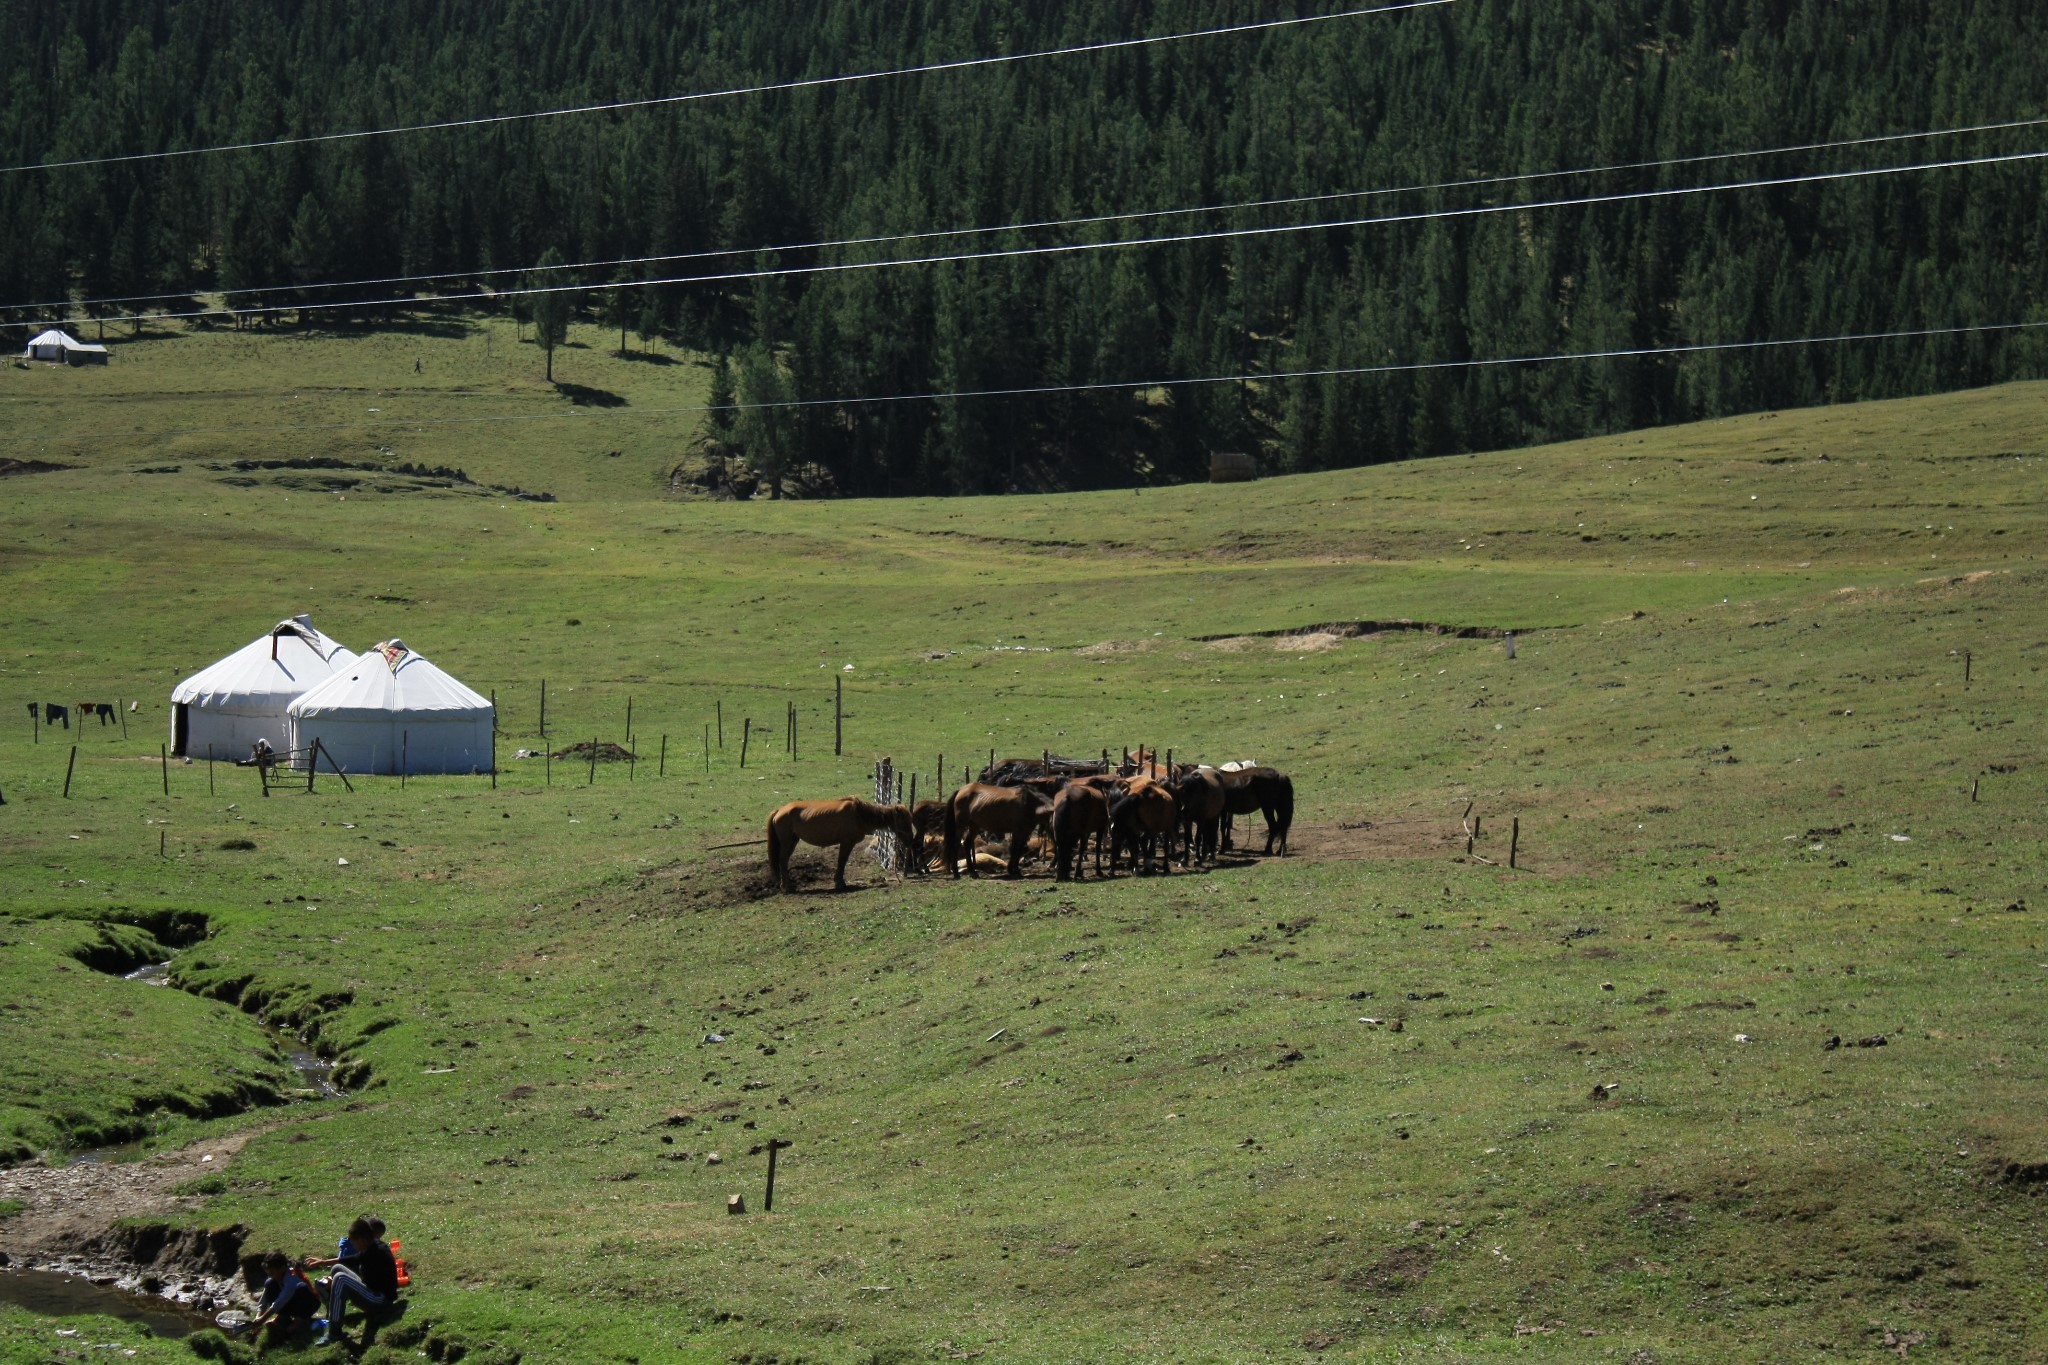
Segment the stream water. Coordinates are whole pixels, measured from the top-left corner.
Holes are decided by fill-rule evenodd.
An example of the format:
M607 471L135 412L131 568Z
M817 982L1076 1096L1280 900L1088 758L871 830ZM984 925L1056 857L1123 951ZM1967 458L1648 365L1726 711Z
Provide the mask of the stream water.
M159 1298L127 1292L114 1287L98 1285L82 1277L49 1271L27 1270L0 1270L0 1302L53 1318L100 1314L131 1323L158 1337L176 1339L213 1325L210 1316Z
M345 1096L346 1092L333 1082L334 1063L319 1056L303 1044L293 1032L259 1020L265 1031L284 1054L301 1081L300 1093L305 1097L325 1099ZM168 986L171 961L145 965L125 974L123 979L153 986Z

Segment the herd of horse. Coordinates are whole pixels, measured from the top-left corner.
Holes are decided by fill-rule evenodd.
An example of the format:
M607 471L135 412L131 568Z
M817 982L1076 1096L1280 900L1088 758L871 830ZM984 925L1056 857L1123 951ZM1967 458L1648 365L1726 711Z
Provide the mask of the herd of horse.
M1085 878L1091 850L1096 876L1113 875L1125 861L1135 875L1169 870L1177 858L1183 867L1213 861L1232 847L1233 817L1262 814L1266 827L1264 853L1285 855L1293 814L1293 783L1285 773L1259 764L1172 764L1141 748L1117 765L1017 759L996 763L943 799L885 806L855 798L785 803L767 818L768 867L777 889L794 890L788 863L799 842L839 849L834 889L845 889L845 867L855 847L872 835L887 834L908 852L907 867L920 874L944 868L954 878L979 875L985 858L1012 879L1033 850L1049 853L1056 880ZM977 849L981 839L1008 843L1007 858L995 859Z

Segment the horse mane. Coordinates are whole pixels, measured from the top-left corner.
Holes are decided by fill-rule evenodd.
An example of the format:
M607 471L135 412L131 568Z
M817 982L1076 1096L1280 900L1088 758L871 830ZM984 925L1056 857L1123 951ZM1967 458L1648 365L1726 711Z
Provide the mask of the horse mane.
M851 799L855 811L862 819L886 823L891 817L889 812L891 808L878 805L856 797Z

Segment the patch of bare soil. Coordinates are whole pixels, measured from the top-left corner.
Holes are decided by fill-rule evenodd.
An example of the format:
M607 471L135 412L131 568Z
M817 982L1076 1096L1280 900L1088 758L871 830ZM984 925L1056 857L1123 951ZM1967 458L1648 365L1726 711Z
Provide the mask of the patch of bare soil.
M1075 652L1082 657L1100 657L1149 652L1156 646L1152 640L1129 641L1113 640L1082 647Z
M1465 836L1455 817L1377 819L1368 818L1324 823L1295 822L1289 833L1289 854L1311 861L1354 861L1449 857L1464 854ZM1256 814L1237 818L1235 836L1238 846L1263 847L1263 823Z
M621 745L607 741L596 743L596 757L598 762L627 762L636 760L636 756ZM556 761L578 760L588 763L591 758L593 741L582 741L553 752L552 757Z
M1297 653L1325 652L1340 647L1348 637L1330 632L1318 631L1296 636L1282 637L1271 641L1272 648L1278 652Z
M95 1277L131 1279L144 1267L161 1263L165 1272L187 1270L224 1279L233 1273L233 1258L221 1269L214 1234L194 1234L198 1262L188 1268L175 1244L179 1237L159 1228L155 1246L145 1258L134 1240L148 1228L116 1228L124 1220L159 1218L181 1222L200 1211L206 1197L176 1193L181 1185L224 1170L251 1134L235 1134L137 1160L81 1160L69 1166L18 1166L0 1173L0 1199L23 1200L23 1212L0 1221L0 1255L8 1264ZM230 1240L240 1247L240 1233Z

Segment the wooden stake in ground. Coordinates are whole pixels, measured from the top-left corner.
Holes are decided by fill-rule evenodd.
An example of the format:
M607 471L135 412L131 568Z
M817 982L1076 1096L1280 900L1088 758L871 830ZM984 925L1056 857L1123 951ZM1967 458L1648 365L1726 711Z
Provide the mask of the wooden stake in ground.
M777 1168L777 1155L779 1151L792 1145L791 1141L771 1138L767 1144L768 1163L763 1204L763 1212L772 1212Z
M314 762L321 756L326 757L331 770L343 782L345 790L353 795L353 787L346 773L333 758L331 752L324 750L324 745L317 736L313 742Z
M589 762L589 773L587 785L594 785L597 762L597 738L593 737L590 743Z
M843 677L835 675L834 724L834 757L843 755Z
M493 715L493 724L491 738L491 756L490 773L492 790L496 789L498 772L497 767L496 750L498 730L497 721L497 707L495 689L490 693ZM314 761L317 765L317 739L315 745Z
M74 744L70 749L70 754L67 766L67 772L63 792L64 799L68 799L75 765L77 748Z
M116 707L122 723L124 743L128 740L127 719L127 711L121 705L119 700L117 699Z
M1965 650L1965 686L1970 685L1972 674L1972 652L1969 650Z
M706 775L711 772L711 725L707 723L704 729L704 763Z
M718 748L722 751L723 747L722 706L722 699L715 701L716 715L717 739Z
M214 755L212 744L209 742L207 756L207 767L210 797L215 794Z
M546 681L543 677L540 684L539 732L545 744L547 735L546 720L546 694L547 688Z
M632 747L633 731L633 698L629 696L627 704L625 726L626 746L630 751Z
M161 829L160 830L159 857L162 858L167 856L166 851L166 842L167 832Z
M1511 870L1517 866L1517 859L1519 835L1519 820L1516 816L1511 823L1511 840L1508 863Z
M660 755L658 769L658 778L665 777L665 762L667 742L667 737L665 733L660 736Z
M743 740L739 767L744 771L750 740L751 718L746 716L743 720Z
M160 745L160 758L163 794L169 796L168 775L167 745Z

